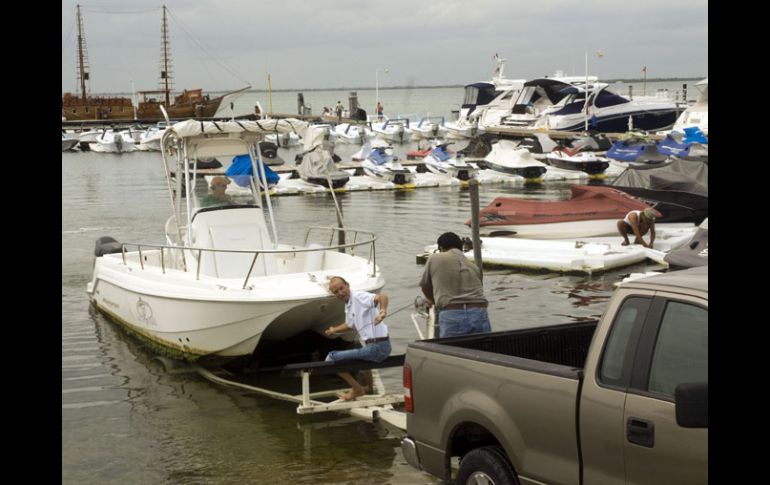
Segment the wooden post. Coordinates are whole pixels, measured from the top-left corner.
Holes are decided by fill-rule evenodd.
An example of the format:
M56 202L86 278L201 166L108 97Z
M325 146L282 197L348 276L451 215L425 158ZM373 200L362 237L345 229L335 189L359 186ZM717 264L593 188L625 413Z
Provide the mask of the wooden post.
M483 271L481 253L481 243L479 233L479 215L480 211L479 194L479 184L477 178L472 178L469 182L469 191L471 202L472 239L474 255L474 260L480 271L483 279Z

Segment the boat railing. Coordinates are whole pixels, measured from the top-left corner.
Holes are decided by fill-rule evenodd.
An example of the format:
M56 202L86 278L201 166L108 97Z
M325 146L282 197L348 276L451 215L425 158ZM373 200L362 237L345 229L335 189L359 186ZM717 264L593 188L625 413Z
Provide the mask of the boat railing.
M249 254L253 255L249 269L244 279L242 289L246 288L260 254L290 254L319 252L335 250L345 253L349 251L354 254L356 248L368 247L367 264L370 264L372 269L371 276L376 276L377 272L375 242L377 238L375 234L369 231L347 228L315 226L310 226L306 232L304 246L307 246L311 235L320 231L328 231L328 241L325 246L309 247L293 247L286 249L271 249L249 250L204 248L163 244L154 244L125 242L121 244L122 261L124 265L128 265L128 247L137 247L140 268L144 271L146 258L144 252L148 250L159 250L160 263L162 274L166 273L167 260L166 253L174 254L180 251L188 251L195 254L197 262L195 270L196 280L200 280L201 267L204 253L222 253ZM344 242L347 235L352 235L352 242ZM334 244L334 235L338 235L338 243ZM188 271L187 267L183 266L182 271Z

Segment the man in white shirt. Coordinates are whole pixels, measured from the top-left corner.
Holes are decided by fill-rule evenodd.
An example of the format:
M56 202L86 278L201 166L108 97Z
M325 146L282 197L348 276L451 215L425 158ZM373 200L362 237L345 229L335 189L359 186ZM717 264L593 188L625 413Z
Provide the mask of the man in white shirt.
M349 330L356 330L363 345L361 348L329 352L325 361L367 360L365 361L381 362L391 354L391 348L387 325L381 322L386 317L389 298L383 294L375 294L363 291L351 290L347 281L338 275L330 278L329 289L337 298L345 302L346 322L327 328L324 333L328 336ZM351 389L342 399L347 401L363 395L368 391L349 373L345 372L337 374L351 385ZM369 371L367 377L369 390L371 390L371 374Z

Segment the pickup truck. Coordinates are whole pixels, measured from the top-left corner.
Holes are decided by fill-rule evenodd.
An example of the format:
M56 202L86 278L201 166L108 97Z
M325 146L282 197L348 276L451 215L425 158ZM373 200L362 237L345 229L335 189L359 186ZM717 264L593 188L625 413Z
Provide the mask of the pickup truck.
M619 285L600 319L529 329L433 339L408 344L404 368L406 431L401 443L403 453L409 464L449 482L454 478L458 484L671 484L708 483L708 267L702 267L636 279Z

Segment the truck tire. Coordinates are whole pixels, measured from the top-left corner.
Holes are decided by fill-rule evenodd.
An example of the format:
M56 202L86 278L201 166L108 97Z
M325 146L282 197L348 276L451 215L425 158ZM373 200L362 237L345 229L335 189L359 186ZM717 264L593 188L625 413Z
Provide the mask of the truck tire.
M477 448L468 453L461 459L456 481L457 485L519 485L513 469L501 447L497 446Z

